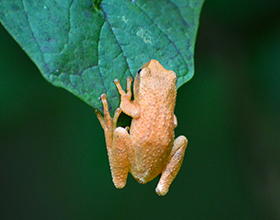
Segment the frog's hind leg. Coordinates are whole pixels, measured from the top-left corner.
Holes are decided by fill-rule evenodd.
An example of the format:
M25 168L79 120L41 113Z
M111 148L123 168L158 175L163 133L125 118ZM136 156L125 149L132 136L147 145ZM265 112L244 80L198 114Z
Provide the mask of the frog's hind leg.
M126 181L128 173L130 168L130 164L134 162L135 158L133 157L134 153L132 151L132 145L130 137L127 131L129 129L120 127L116 128L117 121L119 116L121 112L121 108L117 108L113 118L111 118L108 107L107 98L106 94L101 94L101 100L103 105L104 113L104 118L99 111L95 110L98 119L101 125L104 130L107 149L113 181L116 188L122 188L126 185ZM128 154L133 156L128 158Z
M126 184L127 176L130 169L131 163L135 163L135 159L133 156L134 154L132 146L132 142L130 136L127 131L127 128L117 127L114 131L112 148L109 153L108 151L113 182L116 188L123 188Z
M163 196L167 193L172 182L178 173L182 164L184 156L188 141L186 137L184 136L180 136L174 140L173 147L171 152L167 160L165 168L163 169L161 177L158 184L156 188L156 193L161 196Z

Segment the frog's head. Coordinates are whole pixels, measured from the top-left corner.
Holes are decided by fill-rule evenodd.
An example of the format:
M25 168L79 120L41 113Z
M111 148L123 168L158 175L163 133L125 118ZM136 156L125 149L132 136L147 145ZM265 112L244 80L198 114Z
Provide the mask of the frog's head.
M151 59L153 60L151 60L143 65L138 71L138 75L141 75L141 78L148 77L157 78L162 77L168 74L169 71L164 68L157 60Z
M135 77L134 82L134 96L137 98L139 91L140 85L143 86L151 88L154 87L154 89L157 89L165 87L168 85L172 87L177 84L176 83L177 77L175 73L173 71L167 70L156 60L152 59L141 67L138 71Z

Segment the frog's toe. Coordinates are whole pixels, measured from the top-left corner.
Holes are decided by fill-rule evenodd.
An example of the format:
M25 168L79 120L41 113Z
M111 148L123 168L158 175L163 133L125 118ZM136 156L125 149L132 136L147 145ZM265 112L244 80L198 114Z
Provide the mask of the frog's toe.
M168 187L161 185L163 184L158 184L158 187L157 185L155 192L156 190L156 192L159 196L163 196L167 194L169 190L169 188Z
M129 76L126 78L127 82L131 83L133 81L132 77Z
M114 79L114 83L117 84L119 84L119 82L120 84L119 79Z
M118 107L115 111L115 115L118 116L122 111L120 110L122 109Z
M107 101L107 96L104 92L103 95L102 93L100 97L102 101L106 101L105 100Z
M116 110L113 118L112 121L115 127L116 127L117 121L122 111L121 108L117 108Z

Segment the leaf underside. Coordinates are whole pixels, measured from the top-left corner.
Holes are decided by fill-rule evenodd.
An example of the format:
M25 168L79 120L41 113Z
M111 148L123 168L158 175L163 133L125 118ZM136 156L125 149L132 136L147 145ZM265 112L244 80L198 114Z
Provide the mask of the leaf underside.
M200 12L204 0L163 0L159 1L149 0L107 0L99 1L85 0L42 0L38 1L32 0L0 0L0 21L13 37L26 52L38 67L44 77L52 84L66 89L80 98L93 107L102 111L102 107L99 98L102 93L107 93L109 105L111 113L119 106L119 95L113 82L115 78L119 79L124 88L126 85L126 77L134 75L140 67L151 59L156 59L167 69L173 70L178 75L177 89L193 77L194 71L194 47Z

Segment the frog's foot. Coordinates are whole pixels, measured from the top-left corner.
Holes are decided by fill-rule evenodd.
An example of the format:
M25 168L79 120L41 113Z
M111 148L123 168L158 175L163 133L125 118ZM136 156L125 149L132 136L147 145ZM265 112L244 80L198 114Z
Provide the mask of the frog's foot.
M158 184L156 188L156 193L161 196L164 196L168 191L171 184L178 173L182 164L184 156L188 141L186 137L184 136L180 136L174 140L173 147L169 157L168 158L166 163L167 163L163 171L160 179Z
M122 88L118 79L115 79L114 82L117 87L118 90L123 100L123 98L124 98L128 100L129 102L131 99L132 94L131 91L131 87L132 79L131 77L127 77L127 93L125 93L125 92Z
M104 117L102 117L101 113L97 110L95 110L95 114L97 115L98 120L99 120L101 125L104 130L107 147L111 148L113 139L113 133L116 127L118 118L121 113L122 112L120 108L117 108L116 110L113 118L111 118L108 107L107 98L106 94L102 94L101 96L101 100L103 105L104 113Z

